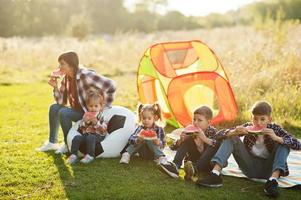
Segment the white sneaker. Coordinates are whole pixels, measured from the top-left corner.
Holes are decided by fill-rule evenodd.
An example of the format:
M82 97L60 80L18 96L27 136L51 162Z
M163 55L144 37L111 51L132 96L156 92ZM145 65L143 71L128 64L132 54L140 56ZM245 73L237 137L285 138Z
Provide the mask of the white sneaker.
M168 160L167 160L166 156L161 156L160 158L159 156L158 163L159 164L163 164L164 165L168 164Z
M126 153L123 153L119 163L128 164L129 164L130 160L130 156L131 156L128 152L124 152Z
M66 144L63 144L60 148L55 151L55 154L64 154L68 152L68 148L67 148Z
M46 142L43 144L44 145L38 148L36 148L37 151L44 152L53 150L57 150L59 148L59 144L57 143Z
M87 164L93 161L94 159L94 157L93 157L88 154L86 154L83 159L80 160L81 163Z
M74 164L77 160L77 156L73 154L69 156L68 161L67 159L68 164Z

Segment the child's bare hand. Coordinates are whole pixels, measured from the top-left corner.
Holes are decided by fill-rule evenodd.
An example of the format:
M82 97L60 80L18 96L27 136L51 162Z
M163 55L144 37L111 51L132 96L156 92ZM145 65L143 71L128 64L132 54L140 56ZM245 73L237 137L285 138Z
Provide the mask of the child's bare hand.
M237 126L235 129L235 133L240 134L248 134L247 130L242 126Z
M180 134L180 142L184 142L189 136L185 134L187 133L183 132Z
M204 141L207 137L206 136L202 130L200 130L200 131L193 134L194 137L197 137Z
M136 138L136 142L137 144L141 144L145 141L144 140L143 138L138 136L137 140Z
M97 118L95 117L91 118L90 119L90 120L93 125L97 124Z
M277 138L277 136L273 130L274 129L265 128L263 130L262 128L262 133L265 135L267 135L271 137L273 140L276 136Z
M160 142L158 138L153 140L153 144L157 145L158 147L160 144Z

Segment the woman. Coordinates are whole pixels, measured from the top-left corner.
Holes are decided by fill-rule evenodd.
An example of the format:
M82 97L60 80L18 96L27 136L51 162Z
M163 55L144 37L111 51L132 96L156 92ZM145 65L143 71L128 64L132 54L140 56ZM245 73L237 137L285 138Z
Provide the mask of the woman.
M79 68L79 60L77 54L74 52L66 52L59 56L58 61L60 65L60 71L65 75L61 82L60 88L58 86L56 78L51 78L48 83L54 88L53 92L56 103L51 105L49 111L49 122L50 130L49 141L37 150L42 151L56 150L57 154L68 152L67 143L67 135L72 125L72 121L75 122L81 119L85 111L87 111L85 100L89 89L93 89L102 90L105 96L105 107L111 107L111 104L114 99L114 95L116 89L114 81L103 76L98 75L92 70L85 68ZM60 148L58 144L58 129L61 124L64 135L64 143ZM70 105L67 107L67 102Z

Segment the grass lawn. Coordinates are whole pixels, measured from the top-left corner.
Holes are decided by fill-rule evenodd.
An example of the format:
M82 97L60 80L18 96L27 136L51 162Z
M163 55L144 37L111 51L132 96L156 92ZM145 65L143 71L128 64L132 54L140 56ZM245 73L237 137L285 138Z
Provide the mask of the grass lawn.
M258 183L244 179L228 177L224 177L224 187L218 189L200 188L189 182L172 179L161 173L152 161L143 161L138 158L134 158L131 163L127 166L119 164L119 158L113 159L98 159L87 166L80 164L70 166L66 164L66 156L59 156L52 153L44 153L36 152L35 148L40 146L48 137L48 107L53 102L51 92L51 88L44 82L37 82L35 83L18 85L0 86L0 105L1 109L0 116L0 146L1 150L0 159L0 199L250 199L266 199L263 190L263 184ZM281 193L280 199L300 199L300 189L280 189ZM122 95L116 98L115 104L120 104L133 108L133 102L124 102ZM300 132L300 127L292 127L296 132ZM62 141L62 132L60 136Z

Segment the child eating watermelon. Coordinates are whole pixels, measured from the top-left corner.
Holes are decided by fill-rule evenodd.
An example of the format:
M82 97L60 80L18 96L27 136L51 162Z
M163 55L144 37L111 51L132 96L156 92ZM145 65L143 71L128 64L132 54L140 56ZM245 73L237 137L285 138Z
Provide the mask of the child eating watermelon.
M145 105L141 104L138 109L139 121L141 123L136 129L129 139L129 145L126 150L122 155L120 162L124 164L129 164L130 158L133 154L137 153L144 159L149 159L149 158L153 159L158 160L159 163L167 163L167 159L162 151L166 143L165 138L165 134L163 128L157 125L155 121L161 120L161 110L160 105L156 103L152 105L149 104Z

